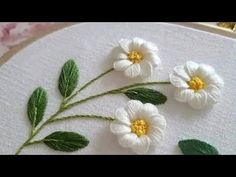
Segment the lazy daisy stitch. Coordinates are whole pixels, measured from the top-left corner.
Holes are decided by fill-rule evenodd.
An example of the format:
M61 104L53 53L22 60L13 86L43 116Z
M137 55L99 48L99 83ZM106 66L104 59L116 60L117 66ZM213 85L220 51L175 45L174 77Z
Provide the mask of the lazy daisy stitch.
M170 74L170 82L177 88L175 92L175 99L181 102L186 102L192 107L196 109L200 109L206 106L212 105L218 102L221 96L221 89L223 88L224 84L223 80L220 77L211 66L204 64L198 64L194 62L190 61L189 61L183 66L177 66L174 68L174 72Z
M161 69L161 61L157 53L158 49L156 45L152 43L136 37L132 40L126 39L121 39L119 42L119 47L121 51L116 58L116 60L114 63L114 70L124 72L124 75L130 78L134 78L139 76L144 78L150 76L152 73L153 69L157 68Z
M65 121L69 119L94 118L108 121L112 121L110 126L111 132L117 135L119 143L122 147L129 148L140 155L148 152L150 146L156 146L163 138L166 127L166 120L158 111L156 105L163 104L167 101L167 97L163 94L156 90L144 87L151 85L161 85L172 84L179 89L176 92L175 97L178 101L187 102L194 108L200 108L204 106L209 102L216 103L219 99L219 89L223 86L223 82L215 72L213 68L207 65L199 65L192 62L187 62L186 66L178 66L174 68L174 73L170 73L170 81L157 81L136 83L96 94L80 100L72 101L80 92L105 75L113 71L119 71L124 73L124 75L130 78L142 77L142 78L150 76L153 70L161 68L161 61L157 53L158 51L156 45L139 38L135 38L131 40L125 39L119 40L119 46L122 52L114 58L114 68L109 69L92 79L76 90L79 79L79 70L74 60L70 59L63 65L58 82L58 88L61 94L62 98L61 102L57 111L47 119L44 118L44 113L46 110L48 100L46 89L39 87L32 93L27 106L28 117L32 125L30 134L28 138L17 150L16 154L18 154L26 147L34 144L43 143L52 149L59 151L72 152L84 148L90 143L86 137L75 132L61 131L55 131L42 139L34 140L35 136L46 126L59 121ZM131 99L124 108L117 109L114 117L110 116L94 115L87 114L83 115L73 115L60 117L60 114L67 110L91 100L110 94L122 94ZM203 102L202 93L205 95ZM206 72L207 69L212 69L208 72Z

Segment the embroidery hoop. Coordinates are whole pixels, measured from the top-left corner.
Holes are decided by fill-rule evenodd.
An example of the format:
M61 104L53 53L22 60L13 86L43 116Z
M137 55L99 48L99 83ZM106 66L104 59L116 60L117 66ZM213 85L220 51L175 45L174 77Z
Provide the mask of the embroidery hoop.
M65 28L73 25L80 24L80 22L62 22L64 23L59 23L50 27L46 30L33 37L32 37L21 43L17 45L12 48L0 58L0 66L6 62L13 56L21 50L41 38L51 34L52 33L56 31L61 30ZM175 24L200 30L217 34L222 35L227 37L236 38L236 34L233 32L231 30L212 25L204 23L200 23L184 22L176 22L172 24Z
M207 33L205 33L205 36L209 34ZM66 30L68 29L66 28L65 28ZM21 51L22 52L25 50ZM78 26L80 26L79 24ZM54 35L53 33L52 35ZM81 26L82 26L82 25L81 24ZM72 27L73 29L73 26ZM92 31L92 30L91 29L91 31ZM42 38L42 40L43 40L43 39ZM33 45L34 45L34 44L33 43ZM30 52L29 53L30 55ZM17 55L18 55L18 54L17 53ZM22 57L21 58L22 60ZM23 56L23 58L24 58L24 57ZM20 60L19 59L19 61L20 61ZM10 62L11 62L11 61L10 60ZM8 64L8 63L7 62L7 64Z

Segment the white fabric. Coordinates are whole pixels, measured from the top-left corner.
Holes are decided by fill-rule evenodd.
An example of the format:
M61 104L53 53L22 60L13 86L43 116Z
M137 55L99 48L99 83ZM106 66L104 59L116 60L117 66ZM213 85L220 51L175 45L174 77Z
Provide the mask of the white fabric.
M153 76L147 80L167 80L169 73L177 65L181 65L190 60L211 65L224 80L225 84L221 101L211 109L203 110L194 110L188 104L177 102L174 98L174 87L170 85L152 86L168 96L168 102L158 107L160 113L166 117L167 125L164 138L160 146L150 149L149 154L181 154L177 145L179 140L190 138L196 138L208 142L216 147L221 154L236 154L236 122L235 103L236 93L235 89L236 81L235 77L236 73L236 40L176 25L161 23L86 23L72 26L42 38L15 55L6 63L0 67L0 154L13 154L16 150L27 138L30 132L30 125L26 112L26 106L29 96L36 87L41 86L48 90L49 100L45 118L55 112L61 99L57 86L58 77L62 66L67 59L75 57L80 69L80 77L79 86L100 73L112 67L113 63L110 53L121 38L128 38L139 37L156 44L159 49L159 55L163 64L163 70L154 72ZM134 154L131 150L124 148L120 146L115 135L110 132L108 121L98 120L87 120L83 119L57 123L47 127L35 138L42 138L53 131L62 130L79 132L89 138L90 144L84 149L69 154ZM86 103L68 111L63 115L80 114L87 114L114 115L117 108L125 105L128 99L122 95L112 95L103 97ZM121 72L112 72L80 94L77 99L93 94L139 81L125 78ZM42 144L26 147L21 154L68 154L52 150Z

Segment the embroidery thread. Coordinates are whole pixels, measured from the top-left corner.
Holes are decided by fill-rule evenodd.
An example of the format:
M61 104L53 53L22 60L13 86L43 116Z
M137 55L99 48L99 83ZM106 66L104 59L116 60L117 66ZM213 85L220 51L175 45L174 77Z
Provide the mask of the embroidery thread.
M211 145L205 142L195 139L188 139L186 140L180 140L178 144L180 148L184 155L219 155L219 153L217 149Z
M155 44L139 38L134 38L131 40L122 38L119 42L119 48L121 52L116 57L113 67L100 74L86 83L77 90L76 90L79 80L79 69L73 59L68 60L62 67L58 82L58 88L62 97L61 102L57 111L47 119L44 118L48 100L46 90L41 87L36 88L29 99L27 107L28 118L32 125L31 132L28 138L17 150L16 154L18 154L26 147L34 144L43 143L52 149L59 151L72 152L84 148L90 143L86 137L75 132L59 131L55 131L44 138L40 140L34 140L34 137L46 126L59 121L65 121L71 119L89 119L93 118L108 121L112 121L110 128L111 132L118 136L118 142L123 147L132 149L135 153L142 154L147 153L150 146L159 144L163 138L166 127L166 120L158 111L156 105L164 104L167 100L166 96L158 91L144 87L152 85L162 85L171 84L177 88L175 94L175 99L181 102L186 102L195 109L200 109L208 105L213 105L219 101L224 83L211 66L204 64L198 64L189 60L185 65L175 67L173 72L169 75L170 81L159 81L135 83L96 94L76 101L72 101L78 94L99 79L115 70L123 72L126 77L133 78L140 77L144 78L150 76L154 68L161 69L161 61L157 53L158 50ZM115 117L99 115L79 114L62 117L58 116L65 111L91 100L111 94L122 94L131 99L124 108L120 108L116 110ZM199 140L192 139L179 141L179 146L184 154L218 154L218 151L212 146Z
M197 109L201 109L207 106L211 106L218 102L221 96L221 89L223 88L224 84L224 83L220 76L216 74L214 68L208 65L204 64L198 64L194 62L190 61L189 61L183 66L177 66L175 67L173 72L169 74L170 80L170 82L177 88L175 92L175 99L180 102L187 102L192 108Z
M120 53L116 56L116 60L113 65L115 70L123 72L126 77L133 78L140 77L145 78L150 76L155 68L157 68L161 69L162 66L161 61L158 55L157 56L158 49L156 45L150 42L144 40L136 37L131 40L129 39L122 39L119 41L119 45Z
M132 150L138 154L143 154L147 153L151 145L158 145L164 136L164 132L166 127L166 121L164 116L160 115L157 108L153 105L149 103L144 104L139 101L135 100L130 100L124 108L117 109L115 116L116 120L112 122L110 126L111 132L117 135L119 139L119 144L123 147L127 148L131 148Z
M52 133L44 138L40 140L33 140L36 135L46 126L55 122L60 121L64 121L69 119L94 118L102 120L107 120L112 121L116 119L109 116L93 115L72 115L64 117L58 117L61 113L73 107L93 99L101 97L106 95L113 94L122 94L126 95L131 98L132 93L136 89L140 92L140 96L135 99L147 102L149 97L152 103L151 97L163 97L159 101L163 103L167 100L165 98L163 101L164 95L151 89L142 88L142 86L154 85L161 84L171 84L167 81L147 82L141 83L137 83L103 92L98 94L93 95L75 102L70 102L75 96L94 82L100 78L114 70L113 68L108 70L89 81L79 89L76 92L75 89L77 86L79 74L79 70L74 60L70 59L63 65L59 79L58 88L63 98L58 110L51 116L42 123L44 113L46 109L47 103L47 95L46 90L40 87L35 90L30 98L28 102L28 117L32 124L32 129L31 133L29 137L18 149L16 153L17 155L21 152L23 148L34 144L43 143L52 149L60 151L71 152L85 147L89 144L89 140L85 137L75 132L57 131Z

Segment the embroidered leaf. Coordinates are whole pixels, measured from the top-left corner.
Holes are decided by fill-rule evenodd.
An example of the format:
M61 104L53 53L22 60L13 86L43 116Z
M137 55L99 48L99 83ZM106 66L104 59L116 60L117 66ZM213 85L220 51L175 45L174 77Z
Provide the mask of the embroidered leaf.
M61 72L59 79L59 87L58 85L61 95L65 98L66 98L71 95L71 94L74 90L76 87L78 82L79 72L78 68L74 60L70 59L64 65Z
M45 90L43 88L39 87L36 89L35 89L30 98L28 102L28 106L27 110L28 116L33 128L37 126L40 122L42 119L44 115L45 110L47 105L47 94Z
M151 103L155 105L164 104L166 102L167 98L166 96L159 92L155 90L147 88L142 88L136 88L127 90L125 93L125 94L128 98L141 101L143 103Z
M43 140L46 145L55 150L67 152L72 152L85 147L89 144L89 141L83 136L79 134L72 132L68 132L58 131L51 134L44 138L44 140Z
M217 155L219 154L216 148L209 144L205 142L195 139L188 139L190 140L185 140L179 141L178 145L183 153L183 154L188 155Z

